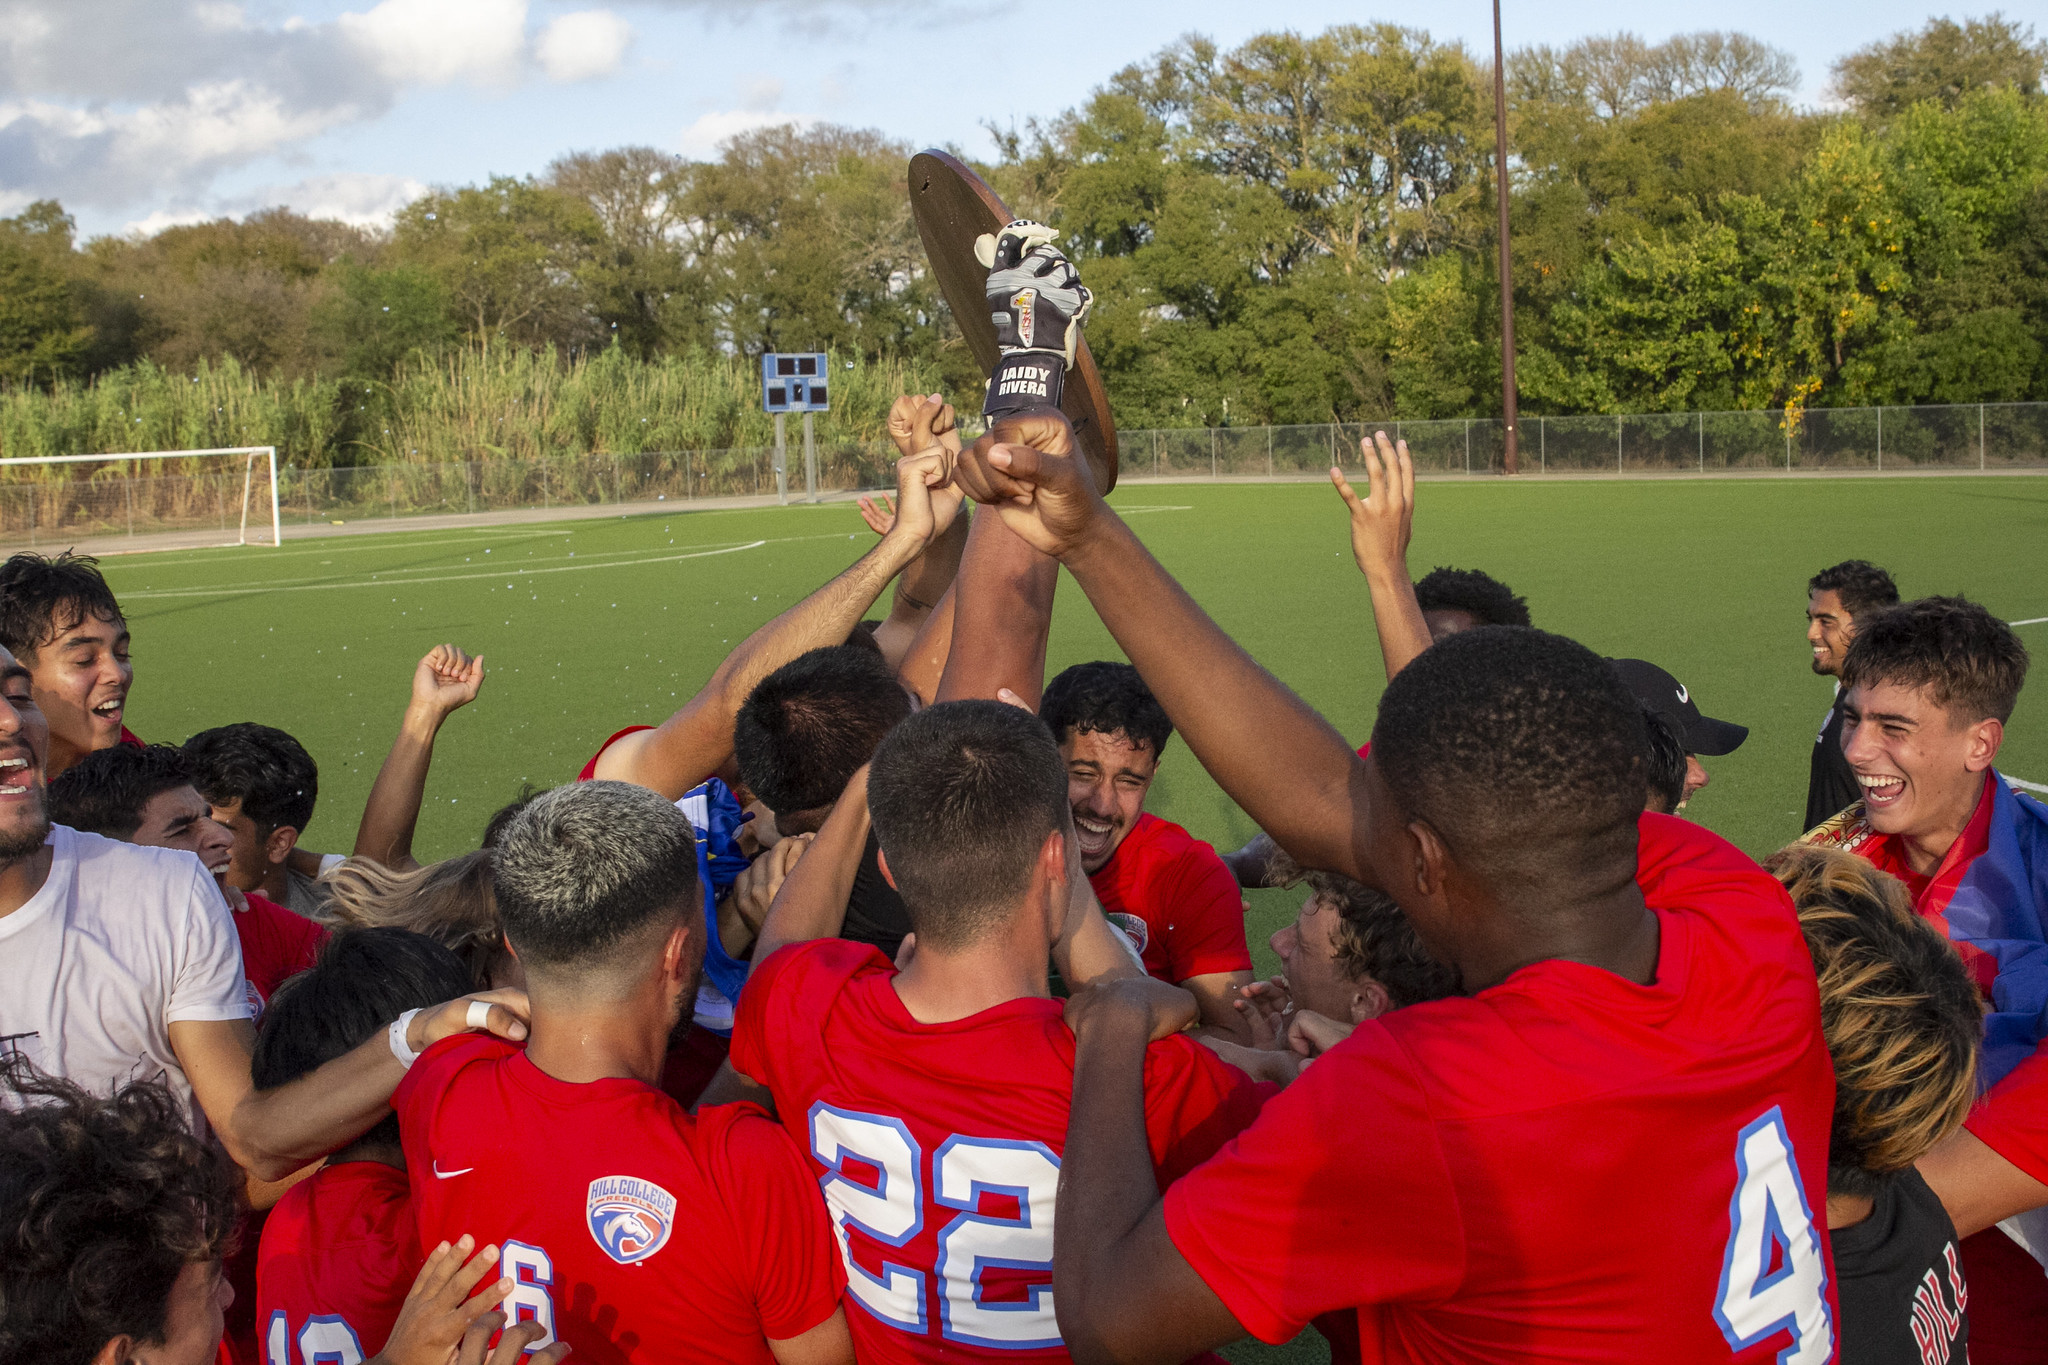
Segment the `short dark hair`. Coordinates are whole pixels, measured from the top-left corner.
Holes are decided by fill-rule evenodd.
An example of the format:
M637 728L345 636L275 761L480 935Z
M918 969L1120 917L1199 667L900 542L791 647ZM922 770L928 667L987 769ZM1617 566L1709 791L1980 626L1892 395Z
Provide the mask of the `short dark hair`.
M777 815L820 809L835 803L854 772L874 755L884 736L912 712L911 698L877 651L843 644L812 650L781 666L757 684L739 710L734 725L735 752L741 776L747 787Z
M119 603L100 572L96 558L65 552L53 557L25 551L10 556L0 567L0 644L26 663L33 663L37 650L91 616L112 620L124 618Z
M241 810L266 834L285 825L303 832L312 820L318 793L317 764L294 736L273 727L246 722L209 729L188 739L183 747L194 763L198 790L212 804L241 801Z
M1487 626L1449 636L1433 645L1392 679L1383 693L1373 734L1372 758L1393 795L1409 814L1429 822L1456 855L1486 875L1574 882L1625 856L1633 865L1637 823L1644 805L1648 745L1640 705L1606 660L1573 640L1529 628Z
M1656 802L1661 813L1672 814L1684 800L1684 789L1688 765L1682 737L1662 712L1639 700L1646 732L1648 762L1646 776L1647 795Z
M1123 733L1133 745L1149 746L1156 761L1173 734L1173 724L1135 667L1127 663L1098 661L1075 665L1061 672L1045 689L1039 713L1058 742L1064 743L1073 732Z
M1420 610L1460 610L1468 612L1482 625L1531 626L1531 617L1524 598L1514 594L1509 587L1482 571L1439 566L1423 577L1414 587Z
M619 781L596 780L560 786L536 797L507 825L493 854L495 902L508 939L527 964L570 967L603 966L609 956L655 920L687 911L700 923L696 850L692 828L676 805L643 786Z
M258 1029L251 1065L251 1078L257 1089L268 1090L288 1083L341 1056L372 1037L407 1010L437 1005L470 992L471 972L451 950L423 935L393 926L344 930L326 944L314 965L283 982L266 1003ZM387 1114L364 1139L395 1143L400 1138L396 1114Z
M194 767L185 752L176 746L156 744L139 747L125 744L91 752L49 783L49 809L52 822L122 841L131 840L140 827L147 802L163 792L194 784Z
M1961 1126L1976 1095L1976 1071L1983 1028L1979 993L1968 969L1942 931L1915 913L1905 885L1854 854L1796 844L1768 857L1764 865L1785 885L1794 903L1818 979L1823 1032L1837 1079L1829 1148L1828 1192L1869 1197Z
M1339 966L1352 980L1369 977L1385 987L1391 1004L1398 1008L1458 994L1457 972L1429 955L1404 912L1386 894L1333 872L1308 872L1304 879L1316 896L1331 905L1340 917L1334 942Z
M19 1106L0 1105L0 1265L6 1266L6 1284L0 1291L0 1360L57 1365L87 1365L109 1341L125 1335L145 1344L165 1341L171 1293L186 1265L223 1259L239 1217L240 1175L217 1147L190 1132L186 1108L160 1083L136 1081L103 1098L71 1082L36 1073L18 1053L5 1067L5 1086Z
M1887 571L1864 560L1852 558L1822 570L1808 581L1809 592L1835 591L1844 609L1852 618L1861 618L1871 611L1895 605L1901 600L1894 581Z
M1980 605L1959 596L1931 596L1880 611L1859 625L1841 668L1842 688L1886 683L1928 691L1937 706L1962 713L1966 724L1993 717L2002 723L2010 719L2028 670L2029 654L2011 628Z
M951 949L971 943L993 927L1029 882L1032 868L1047 835L1071 826L1066 768L1043 720L1020 708L985 699L940 703L918 712L891 731L875 754L867 785L876 837L920 942Z

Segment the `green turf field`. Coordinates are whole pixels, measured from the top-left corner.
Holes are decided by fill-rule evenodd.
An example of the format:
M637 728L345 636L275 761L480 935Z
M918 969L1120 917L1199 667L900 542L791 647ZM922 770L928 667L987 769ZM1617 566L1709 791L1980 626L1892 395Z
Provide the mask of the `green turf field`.
M488 814L525 784L566 781L613 729L661 719L700 685L731 646L874 543L852 507L842 504L287 542L287 546L113 557L105 567L134 627L137 676L128 722L143 737L177 742L210 725L253 719L292 731L320 761L323 792L307 845L346 852L365 795L402 711L414 662L437 641L484 652L490 674L480 699L444 729L419 833L423 858L471 848ZM1682 679L1708 714L1751 726L1747 744L1708 765L1713 779L1689 813L1759 855L1798 834L1810 751L1831 687L1810 673L1803 637L1804 580L1821 566L1861 556L1889 566L1908 595L1965 592L2011 620L2048 616L2040 559L2048 546L2048 478L2003 478L1424 484L1411 567L1482 566L1528 597L1536 622L1610 654L1650 658ZM1152 549L1231 633L1353 738L1364 741L1383 680L1364 586L1351 560L1344 514L1327 486L1299 484L1132 486L1114 497ZM1254 832L1182 748L1170 748L1150 805L1224 848ZM2030 688L2008 730L2001 769L2048 784L2048 679ZM1063 585L1051 645L1051 669L1116 652L1072 583ZM1293 913L1296 893L1255 894L1250 932L1262 972L1274 967L1264 938ZM1318 1359L1316 1352L1241 1350L1242 1361ZM2029 625L2021 638L2048 650L2048 625Z

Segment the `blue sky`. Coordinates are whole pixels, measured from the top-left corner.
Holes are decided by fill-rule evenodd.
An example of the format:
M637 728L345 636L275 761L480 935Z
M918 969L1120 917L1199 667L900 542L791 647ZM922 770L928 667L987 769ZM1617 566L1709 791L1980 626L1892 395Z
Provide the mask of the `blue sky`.
M874 128L903 141L991 152L983 123L1005 125L1071 108L1114 71L1193 31L1230 45L1267 28L1314 32L1333 23L1391 19L1489 54L1491 6L1472 0L1413 10L1305 0L1251 6L1207 0L1051 0L1004 8L912 0L0 0L0 215L41 197L61 198L87 234L128 231L282 203L304 211L378 222L424 186L538 172L559 153L638 143L706 157L724 135L772 121L821 120ZM1822 103L1829 65L1843 53L1943 12L1908 0L1728 1L1712 8L1663 0L1586 0L1571 6L1508 0L1503 12L1508 47L1629 30L1653 41L1705 27L1741 30L1790 52L1799 62L1807 102Z

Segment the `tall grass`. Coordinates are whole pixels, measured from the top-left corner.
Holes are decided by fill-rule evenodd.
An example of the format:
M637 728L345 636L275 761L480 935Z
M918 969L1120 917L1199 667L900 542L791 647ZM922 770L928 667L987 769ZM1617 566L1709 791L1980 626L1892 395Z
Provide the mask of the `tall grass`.
M263 445L277 446L280 463L302 468L569 457L766 445L772 440L772 419L760 410L758 360L698 353L638 362L615 348L587 358L563 359L554 353L501 346L410 362L388 382L324 378L283 380L256 375L228 358L179 375L147 362L107 372L90 381L0 390L0 457L41 456ZM841 360L831 374L833 411L816 419L821 442L867 442L881 438L889 404L902 391L930 391L940 384L936 369L914 363L856 361L849 370Z

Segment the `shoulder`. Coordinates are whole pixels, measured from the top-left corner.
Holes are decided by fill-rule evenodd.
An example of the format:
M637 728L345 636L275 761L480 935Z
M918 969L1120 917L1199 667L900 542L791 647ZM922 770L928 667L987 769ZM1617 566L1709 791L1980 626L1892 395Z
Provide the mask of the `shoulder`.
M683 1118L694 1125L694 1144L708 1168L741 1177L731 1182L721 1182L721 1186L743 1191L758 1182L753 1178L793 1173L808 1181L808 1167L786 1128L755 1103L739 1102L706 1107Z
M812 940L784 945L755 967L749 976L749 993L756 988L765 994L793 990L815 1000L844 988L852 980L878 972L893 972L893 964L873 945L835 938Z
M1756 861L1722 837L1679 817L1647 813L1640 818L1637 882L1647 904L1658 910L1705 910L1722 917L1749 912L1777 920L1794 919L1788 893Z
M655 728L645 724L634 724L619 730L608 737L597 749L579 771L576 781L589 781L595 777L597 765L607 751L621 739L630 735Z
M452 1086L469 1070L502 1062L522 1049L520 1045L487 1033L465 1032L440 1040L422 1052L400 1082L392 1098L393 1109L420 1102L429 1097L437 1098Z
M227 907L210 876L193 852L131 844L63 826L53 826L51 840L54 851L52 876L68 868L76 912L117 914L127 928L174 934L187 930L195 918L229 923ZM136 913L139 904L149 907L147 913Z

